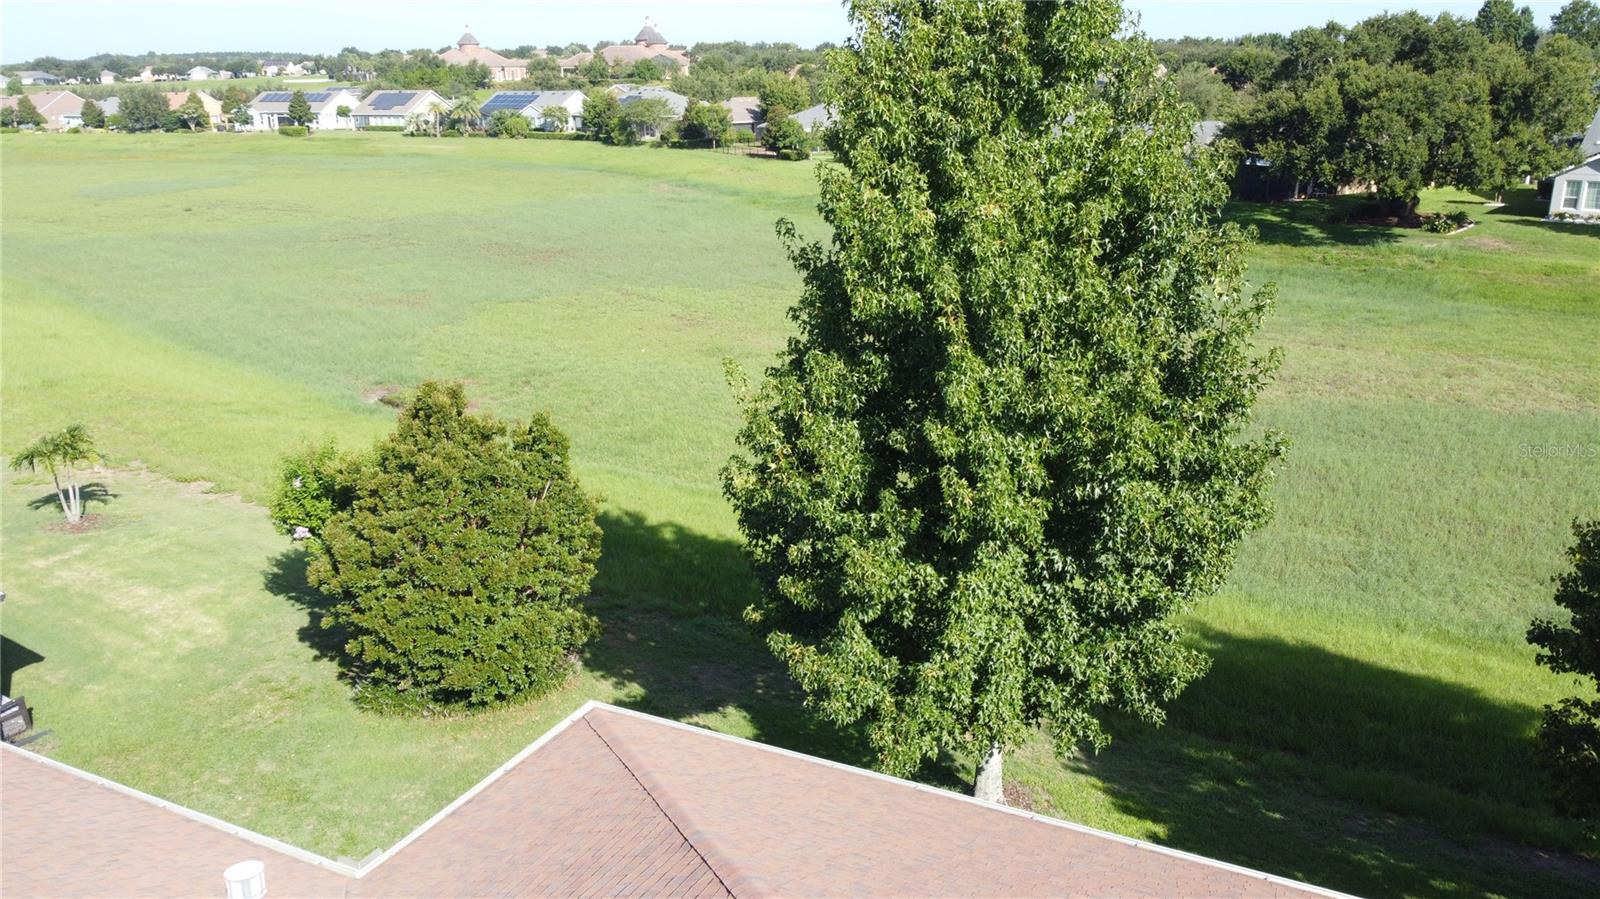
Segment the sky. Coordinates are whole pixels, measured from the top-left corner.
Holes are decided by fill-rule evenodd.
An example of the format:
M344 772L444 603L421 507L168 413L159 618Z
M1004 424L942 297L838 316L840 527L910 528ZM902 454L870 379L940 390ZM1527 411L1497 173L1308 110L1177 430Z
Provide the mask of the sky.
M452 43L468 26L485 46L507 48L525 44L542 45L630 40L648 15L671 43L691 45L702 40L788 41L807 46L844 39L850 28L839 0L591 0L584 2L549 0L246 0L3 0L0 4L0 60L11 64L46 55L70 59L106 52L292 51L327 54L349 45L366 50L436 48ZM1431 16L1443 11L1472 17L1482 0L1389 0L1190 0L1125 0L1125 6L1140 16L1143 30L1152 37L1210 36L1229 37L1248 32L1287 31L1332 20L1350 24L1377 13L1413 8ZM1531 5L1542 27L1565 0L1534 1Z

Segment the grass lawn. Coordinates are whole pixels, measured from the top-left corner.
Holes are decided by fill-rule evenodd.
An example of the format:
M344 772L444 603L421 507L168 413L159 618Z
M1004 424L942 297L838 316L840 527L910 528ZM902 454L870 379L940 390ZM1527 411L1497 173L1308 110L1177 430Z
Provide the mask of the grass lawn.
M783 342L798 283L771 231L780 215L819 235L812 167L723 155L554 141L414 140L392 135L15 135L0 137L0 450L13 451L42 430L83 420L113 457L93 526L78 534L56 527L44 480L7 473L0 495L5 692L27 694L51 756L327 854L358 858L396 839L590 696L858 764L871 761L858 735L819 723L737 616L752 589L716 478L737 422L720 360L758 370ZM1258 416L1293 439L1272 526L1250 540L1231 583L1192 615L1192 635L1216 660L1159 729L1115 721L1113 746L1098 756L1055 759L1042 742L1019 750L1009 768L1019 800L1052 814L1358 893L1436 895L1581 895L1600 883L1600 861L1550 809L1528 753L1540 706L1575 688L1536 667L1522 636L1530 616L1545 613L1572 517L1600 512L1600 229L1543 225L1528 195L1490 212L1475 197L1439 192L1426 206L1467 209L1482 224L1450 237L1325 224L1320 204L1230 209L1262 230L1251 278L1280 285L1265 341L1285 348L1285 367ZM374 398L427 377L463 379L481 407L507 415L547 408L572 437L579 476L605 499L605 547L593 605L607 629L565 691L537 702L466 719L393 719L357 712L337 676L299 558L258 507L280 454L327 434L358 447L388 428L394 413ZM952 758L923 772L927 780L958 788L968 764Z

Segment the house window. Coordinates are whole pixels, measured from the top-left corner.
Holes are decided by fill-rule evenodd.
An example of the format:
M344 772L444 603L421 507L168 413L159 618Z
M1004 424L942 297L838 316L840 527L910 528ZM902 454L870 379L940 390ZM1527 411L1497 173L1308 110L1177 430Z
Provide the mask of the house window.
M1580 195L1583 187L1583 182L1574 179L1564 182L1564 191L1562 201L1562 208L1576 210L1579 206Z
M1596 210L1600 210L1600 181L1589 181L1587 184L1586 203L1585 205L1587 209Z

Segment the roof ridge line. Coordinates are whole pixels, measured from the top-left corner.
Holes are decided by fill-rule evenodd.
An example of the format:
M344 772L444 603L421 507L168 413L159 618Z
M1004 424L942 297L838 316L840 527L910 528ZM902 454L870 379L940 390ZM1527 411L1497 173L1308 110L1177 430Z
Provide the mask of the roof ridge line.
M633 778L728 893L735 898L772 895L776 892L767 881L746 869L731 853L724 850L714 832L699 826L685 804L636 757L632 761L621 749L622 740L613 741L607 734L610 727L603 718L585 714L583 720ZM601 703L600 708L611 708Z
M1270 883L1333 899L1360 899L1352 894L1176 848L1086 825L1065 819L989 801L911 780L711 729L593 699L591 709L601 710L795 759L800 761L886 782L924 793L1096 837L1157 854L1180 858L1207 866L1226 870Z

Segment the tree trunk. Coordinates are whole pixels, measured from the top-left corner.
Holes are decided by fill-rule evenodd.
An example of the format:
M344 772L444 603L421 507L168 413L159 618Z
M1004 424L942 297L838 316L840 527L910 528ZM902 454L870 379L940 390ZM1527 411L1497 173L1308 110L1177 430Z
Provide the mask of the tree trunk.
M68 524L74 524L81 520L82 514L81 494L74 475L69 468L68 477L68 489L70 504L67 514Z
M55 490L61 510L68 524L74 523L74 519L68 493L62 486L57 470L52 466L50 470Z
M973 794L975 798L1004 805L1003 782L1003 756L1001 746L997 743L992 745L988 755L980 760L977 767Z

